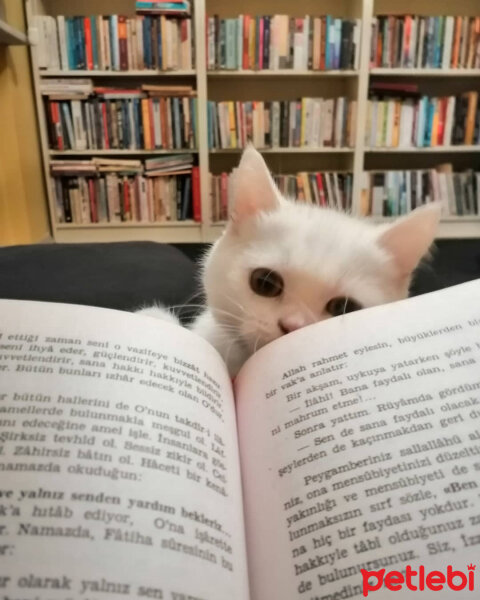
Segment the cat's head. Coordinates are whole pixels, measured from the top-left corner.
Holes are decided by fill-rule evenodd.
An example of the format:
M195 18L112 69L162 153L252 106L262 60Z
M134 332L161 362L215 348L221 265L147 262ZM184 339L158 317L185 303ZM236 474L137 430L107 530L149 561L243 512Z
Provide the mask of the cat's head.
M250 353L271 341L298 328L348 312L401 299L407 296L412 273L433 242L439 219L439 209L436 204L423 207L389 225L376 226L338 211L284 199L273 182L263 158L252 146L244 151L232 183L232 214L224 234L207 255L204 266L204 284L208 304L217 321L225 325Z

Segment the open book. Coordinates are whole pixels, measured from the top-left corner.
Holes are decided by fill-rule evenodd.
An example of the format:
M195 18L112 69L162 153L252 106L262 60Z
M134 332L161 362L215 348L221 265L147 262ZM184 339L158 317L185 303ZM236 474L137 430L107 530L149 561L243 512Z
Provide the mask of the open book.
M480 539L480 287L480 280L431 294L338 317L292 333L262 349L248 361L232 385L221 358L205 341L173 324L131 314L87 307L0 300L0 597L44 600L142 598L178 600L340 600L368 596L382 600L397 596L390 572L422 567L447 574L448 564L470 578L462 592L424 590L422 597L473 598L477 595L468 589L476 574L466 564L477 564ZM360 569L385 573L365 577Z

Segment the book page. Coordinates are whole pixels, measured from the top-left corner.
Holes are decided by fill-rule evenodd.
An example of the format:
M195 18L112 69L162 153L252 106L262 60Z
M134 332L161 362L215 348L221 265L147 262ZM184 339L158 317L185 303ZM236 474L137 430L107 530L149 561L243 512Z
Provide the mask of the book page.
M248 594L242 503L234 404L230 380L221 358L204 340L175 325L147 317L103 309L42 303L0 301L0 598L31 600L134 598L181 600L247 600Z
M367 596L383 600L398 595L385 587L365 588L361 571L406 571L406 565L446 571L448 564L473 577L474 571L467 571L467 564L479 562L480 536L480 280L443 291L338 317L291 334L260 350L241 371L236 381L238 422L252 600L277 599L340 600ZM472 591L425 590L420 597L472 598ZM419 596L402 586L401 597Z

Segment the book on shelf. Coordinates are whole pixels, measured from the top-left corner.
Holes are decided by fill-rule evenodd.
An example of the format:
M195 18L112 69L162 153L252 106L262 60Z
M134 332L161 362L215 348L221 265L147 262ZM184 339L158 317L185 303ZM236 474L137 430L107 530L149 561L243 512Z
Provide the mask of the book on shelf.
M55 211L56 223L89 224L122 223L155 223L190 220L201 221L199 187L192 185L194 177L198 179L198 167L193 165L193 156L189 155L150 158L144 161L96 157L89 161L50 161L52 191L55 201Z
M137 13L157 14L174 15L183 15L185 16L190 15L191 9L189 0L160 0L146 1L140 0L135 2L135 8Z
M249 360L232 383L220 356L205 340L167 321L99 308L0 299L2 432L0 460L3 506L8 525L2 529L2 568L4 595L23 598L26 590L57 590L72 598L110 594L128 597L257 600L290 600L301 597L348 598L381 588L387 573L402 581L408 565L416 582L420 570L437 572L437 580L447 592L447 567L465 573L479 539L474 524L478 521L479 379L479 280L425 295L337 317L291 333L262 348Z
M62 84L49 81L41 88L44 95L49 138L49 148L57 150L114 150L197 149L197 101L195 92L191 86L143 86L136 88L92 87L92 92L82 91L75 92L77 86L69 81L61 93ZM77 90L87 90L86 80L82 80Z
M456 16L380 15L372 19L370 46L370 68L410 68L467 69L480 68L480 16Z
M121 71L136 70L191 70L194 64L191 19L170 16L163 14L144 14L132 16L113 15L103 16L63 16L37 15L33 17L33 24L36 29L38 41L36 55L39 68L47 70L101 70Z
M352 208L353 177L352 173L322 172L300 172L296 174L271 174L278 188L283 195L298 201L350 212ZM209 197L211 209L212 222L220 222L228 219L231 194L232 178L232 173L223 172L217 175L209 174Z
M221 18L217 15L207 17L207 69L244 70L276 70L281 69L304 70L358 69L360 34L360 20L321 16L291 17L287 15L255 16L244 14L234 18Z
M353 147L355 140L356 114L356 101L343 97L336 98L300 98L296 100L270 101L207 101L208 119L208 144L210 149L244 148L251 141L257 148L278 147Z
M451 164L443 164L434 169L424 170L412 170L408 171L394 170L382 172L368 172L364 181L369 193L369 204L365 214L370 214L374 216L396 216L405 214L418 207L433 202L439 202L442 206L442 212L444 216L480 216L480 173L469 170L462 172L454 172Z
M461 145L480 145L480 108L477 91L470 91L456 96L434 97L404 94L403 97L387 95L374 96L368 101L365 145L372 147L427 147ZM380 92L378 88L374 92Z

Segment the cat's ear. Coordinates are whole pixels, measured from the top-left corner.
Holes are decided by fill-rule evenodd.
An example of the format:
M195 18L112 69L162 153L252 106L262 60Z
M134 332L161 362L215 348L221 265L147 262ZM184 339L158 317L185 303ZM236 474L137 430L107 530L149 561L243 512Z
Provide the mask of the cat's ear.
M232 182L232 200L231 221L234 226L238 225L262 212L269 212L279 208L279 198L277 189L262 155L250 145L243 152L239 165L235 170Z
M381 233L378 240L379 245L383 248L392 256L401 278L409 276L417 266L421 259L425 256L434 240L440 218L441 210L440 203L435 202L416 209L407 216L401 218Z

